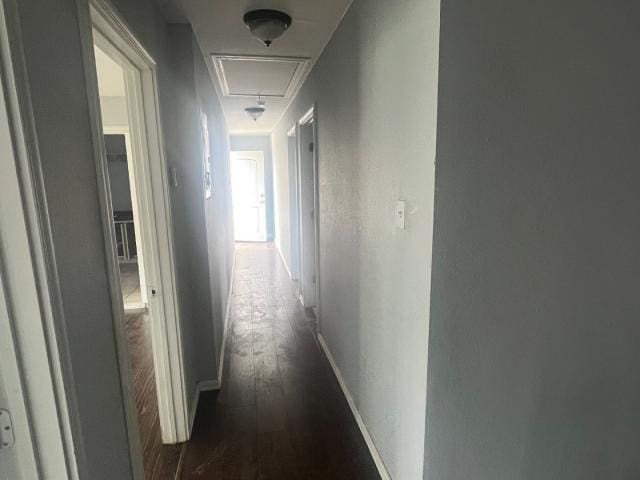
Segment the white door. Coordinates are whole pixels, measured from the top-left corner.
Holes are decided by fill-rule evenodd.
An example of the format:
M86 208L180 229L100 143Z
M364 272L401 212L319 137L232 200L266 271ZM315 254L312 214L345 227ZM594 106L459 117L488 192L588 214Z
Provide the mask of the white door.
M316 232L315 189L314 142L313 123L306 123L299 126L299 203L300 237L301 292L303 305L308 308L316 307L316 284L317 280L316 263Z
M235 241L266 241L266 222L265 199L264 164L263 151L236 151L231 153L232 187Z

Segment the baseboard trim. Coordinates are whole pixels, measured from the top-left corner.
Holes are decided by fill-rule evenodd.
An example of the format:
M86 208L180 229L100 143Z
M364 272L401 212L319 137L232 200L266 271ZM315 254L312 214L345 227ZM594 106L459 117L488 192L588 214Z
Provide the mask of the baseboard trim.
M220 390L220 384L218 380L206 380L197 382L196 389L189 414L189 439L191 435L199 401L200 394L205 391Z
M288 274L290 279L293 280L293 277L290 269L281 251L280 247L278 243L274 242L275 247L279 255L284 267Z
M226 346L228 334L233 291L233 287L236 265L236 256L234 251L234 253L231 274L230 278L224 322L223 327L223 334L221 350L218 365L218 382L221 387L222 384L222 379Z
M377 449L369 432L358 410L351 394L345 383L340 370L337 365L322 335L318 333L317 337L321 347L325 354L336 376L340 386L346 398L353 415L363 436L369 450L382 480L392 480Z

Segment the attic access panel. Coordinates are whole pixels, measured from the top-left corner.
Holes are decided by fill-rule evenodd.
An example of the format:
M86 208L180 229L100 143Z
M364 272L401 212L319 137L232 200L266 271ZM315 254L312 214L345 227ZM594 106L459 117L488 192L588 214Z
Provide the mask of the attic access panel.
M223 55L214 54L212 56L221 89L223 95L229 97L269 97L290 98L297 90L300 85L308 62L307 58Z

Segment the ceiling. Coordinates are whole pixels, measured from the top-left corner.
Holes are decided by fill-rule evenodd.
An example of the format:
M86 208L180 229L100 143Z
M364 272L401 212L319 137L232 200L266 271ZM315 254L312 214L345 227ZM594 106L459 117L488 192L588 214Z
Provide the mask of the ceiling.
M124 73L122 68L101 50L95 46L94 48L98 80L99 93L101 97L109 96L112 97L125 97Z
M290 102L337 27L352 0L155 0L169 21L181 23L187 21L191 24L209 66L231 133L269 133L284 113ZM254 9L274 9L283 11L291 16L293 20L290 28L268 48L251 35L242 20L244 13ZM266 111L256 123L244 112L244 108L257 105L257 93L265 95ZM277 57L269 59L255 57Z

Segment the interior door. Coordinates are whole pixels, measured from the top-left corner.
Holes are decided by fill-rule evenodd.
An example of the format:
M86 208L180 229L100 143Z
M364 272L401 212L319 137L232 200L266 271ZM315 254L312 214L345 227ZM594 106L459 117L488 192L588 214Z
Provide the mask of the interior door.
M299 199L300 241L301 293L304 306L308 308L316 306L316 233L315 226L316 222L315 199L314 146L313 123L309 122L299 126Z
M237 151L231 153L233 207L235 239L237 241L266 241L266 222L264 168L264 157L262 151Z

